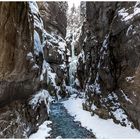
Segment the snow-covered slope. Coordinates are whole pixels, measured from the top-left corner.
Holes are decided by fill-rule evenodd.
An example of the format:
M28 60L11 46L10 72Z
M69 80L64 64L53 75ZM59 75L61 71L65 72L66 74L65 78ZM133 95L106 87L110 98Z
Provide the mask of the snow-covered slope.
M64 105L67 110L70 114L71 115L75 117L75 121L80 121L81 125L89 130L91 130L96 137L97 138L103 139L104 138L108 139L113 138L140 138L140 132L136 129L132 129L130 126L124 127L120 125L114 123L112 119L108 119L106 120L99 118L100 117L96 115L92 116L91 117L91 113L87 111L83 110L83 106L82 105L85 101L85 99L77 98L76 96L78 95L74 94L69 99L69 100L63 102Z

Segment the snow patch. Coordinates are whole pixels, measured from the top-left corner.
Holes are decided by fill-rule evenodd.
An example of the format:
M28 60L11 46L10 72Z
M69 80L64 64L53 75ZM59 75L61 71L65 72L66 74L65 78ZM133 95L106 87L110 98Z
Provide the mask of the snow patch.
M133 103L126 95L123 91L122 89L121 92L122 92L124 97L126 101L130 102L132 105Z
M129 9L126 9L124 8L118 11L118 15L122 16L121 17L121 20L127 22L127 21L132 19L133 18L137 15L140 14L140 8L136 6L138 6L138 4L137 2L133 8L132 6L133 10L133 11L130 15L129 11L130 13Z
M126 76L126 81L132 83L134 83L134 80L135 76L129 77L131 76L127 77Z
M30 135L29 139L44 139L48 137L50 137L50 132L52 129L47 125L49 125L53 122L49 121L45 121L41 126L40 124L38 131L35 133L31 135Z

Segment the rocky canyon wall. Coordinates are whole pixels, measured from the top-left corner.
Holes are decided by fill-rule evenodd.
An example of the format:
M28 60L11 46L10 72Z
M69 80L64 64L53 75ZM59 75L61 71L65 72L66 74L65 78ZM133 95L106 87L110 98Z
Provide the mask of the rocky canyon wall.
M51 95L55 95L57 98L64 97L68 95L68 93L66 89L66 83L65 83L67 76L67 45L65 40L67 23L67 19L66 14L68 6L67 2L38 2L39 10L44 24L44 28L46 32L45 35L47 40L43 49L44 54L44 58L45 60L48 64L48 86L47 84L48 89L51 94Z
M37 131L39 125L46 120L49 119L49 104L52 99L51 98L50 94L56 96L57 96L56 92L59 91L61 96L65 96L65 83L64 68L66 67L65 62L65 51L66 44L64 39L66 32L66 17L65 15L66 11L65 7L66 3L61 2L53 4L54 3L37 2L0 2L0 29L1 33L0 38L0 51L1 49L0 58L0 123L0 138L27 138L33 133ZM64 22L59 23L63 17ZM43 12L41 8L42 7L46 8ZM50 27L46 26L50 21ZM56 17L52 20L51 17ZM58 13L57 18L56 16L56 13ZM47 14L51 13L51 15Z
M0 101L2 105L5 102L9 102L9 100L14 100L12 99L20 97L24 97L31 94L35 91L36 85L37 76L36 76L38 72L33 69L32 68L33 64L29 64L31 63L26 59L29 52L33 51L33 31L32 24L29 20L28 15L29 7L27 3L5 3L1 2L0 5L0 19L1 17L0 29L1 33L0 38L0 51L1 49L0 58L0 69L1 67L0 74Z
M140 4L137 2L86 2L86 21L83 23L81 37L81 43L82 47L81 54L79 60L79 64L77 70L77 76L79 80L82 89L86 90L86 101L83 105L84 109L91 111L91 115L97 114L101 117L105 119L109 118L113 118L115 123L119 123L124 126L129 125L133 127L133 121L136 128L140 129L140 118L139 120L140 112L140 101L139 90L140 92L139 83L139 58L140 56L139 51L140 43L139 45L140 35L139 31L140 11ZM118 112L122 115L117 116Z

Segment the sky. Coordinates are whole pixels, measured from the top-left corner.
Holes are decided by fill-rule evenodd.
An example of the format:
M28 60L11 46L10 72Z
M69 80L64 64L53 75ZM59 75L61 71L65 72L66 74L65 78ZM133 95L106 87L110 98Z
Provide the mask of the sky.
M80 0L69 0L68 3L70 9L73 5L74 3L76 7L77 8L80 4Z

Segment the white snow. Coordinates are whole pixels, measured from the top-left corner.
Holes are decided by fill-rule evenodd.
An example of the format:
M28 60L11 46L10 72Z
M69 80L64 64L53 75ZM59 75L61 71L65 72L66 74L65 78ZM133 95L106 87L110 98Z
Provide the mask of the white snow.
M32 69L39 69L39 66L36 64L35 63L32 67Z
M75 95L74 95L66 101L63 101L63 103L65 107L71 115L75 117L75 121L80 121L82 126L87 128L89 130L91 129L94 134L97 138L140 138L140 132L136 129L132 129L128 126L129 127L124 127L120 125L114 123L112 119L105 120L98 117L97 115L91 116L90 112L83 110L82 105L82 104L84 101L84 99L76 98L75 99Z
M133 29L133 25L130 25L127 30L126 35L127 36L128 36L130 31Z
M126 9L124 8L120 10L119 9L118 14L122 16L123 20L126 16L130 15L126 12Z
M56 139L62 139L62 136L57 136Z
M49 106L50 108L50 103L52 100L52 99L48 91L43 89L39 91L38 90L37 94L33 95L31 100L29 102L30 105L32 105L33 110L37 104L37 103L41 103L43 100L44 102L45 103L48 114L49 114L50 109Z
M135 82L134 81L135 76L129 77L131 76L127 77L126 76L126 81L131 83Z
M94 110L98 108L93 104L92 103L91 109L94 111Z
M46 64L45 60L43 61L42 72L40 76L40 81L43 81L44 79L44 75L47 69L46 65L44 64Z
M32 1L30 1L29 4L30 8L32 13L37 13L35 14L39 13L38 6L36 2Z
M109 107L111 108L111 109L110 113L113 114L114 118L115 116L115 119L124 124L125 122L125 125L130 127L132 124L132 122L128 120L128 117L125 112L121 106L121 104L119 102L117 94L115 92L111 92L113 93L108 94L108 98L106 99L113 105Z
M140 8L136 6L138 6L138 3L135 4L135 6L131 8L133 8L133 12L132 13L129 13L130 10L129 9L126 9L124 8L118 11L118 14L121 16L121 19L122 21L125 21L125 22L131 19L135 16L137 15L140 14ZM132 10L132 9L131 10Z
M133 103L126 95L123 91L122 89L121 92L122 92L124 97L126 101L130 102L132 105Z
M35 133L31 135L30 135L29 139L44 139L48 137L50 137L50 131L53 130L49 127L47 126L53 122L49 121L45 121L41 126L40 124L38 131Z
M66 43L64 42L60 42L58 43L59 45L59 49L62 49L60 50L65 51L66 47Z
M33 58L33 55L30 51L27 55L27 57Z

